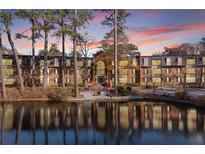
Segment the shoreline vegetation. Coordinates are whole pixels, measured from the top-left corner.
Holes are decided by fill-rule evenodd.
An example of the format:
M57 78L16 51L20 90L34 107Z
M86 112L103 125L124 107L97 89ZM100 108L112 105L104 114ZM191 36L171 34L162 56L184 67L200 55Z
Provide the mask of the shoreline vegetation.
M36 87L34 91L31 87L26 87L26 93L25 95L21 95L18 89L14 88L7 88L8 94L9 94L6 100L0 99L1 104L2 103L34 103L49 103L53 104L66 103L74 103L93 102L91 101L100 102L115 101L115 102L136 101L154 101L159 102L157 101L162 101L187 105L192 105L201 107L205 107L205 99L202 95L202 97L192 97L188 96L186 91L181 91L183 90L177 91L176 89L175 94L175 96L156 94L157 89L151 93L147 94L140 92L136 90L132 90L132 92L127 95L122 95L124 94L118 95L104 96L98 96L84 97L81 95L80 97L76 98L72 95L72 91L73 90L68 87L67 89L63 89L60 87L50 87L50 88L46 90L42 87ZM100 90L95 90L98 91Z

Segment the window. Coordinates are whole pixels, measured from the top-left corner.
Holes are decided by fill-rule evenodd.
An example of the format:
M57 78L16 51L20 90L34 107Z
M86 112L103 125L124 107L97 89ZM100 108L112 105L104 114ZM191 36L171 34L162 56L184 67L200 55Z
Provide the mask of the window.
M182 59L183 58L179 57L177 59L177 65L182 65Z
M59 66L59 63L58 58L55 58L54 61L54 66Z
M6 75L13 75L13 69L3 69L3 74Z
M143 60L144 66L148 66L148 58L144 58Z
M194 74L195 72L195 67L189 67L187 68L186 69L186 73L190 73Z
M66 59L68 60L66 62L67 66L71 66L71 62L70 59Z
M166 65L171 65L171 58L167 58L166 61Z
M181 77L177 77L177 81L178 83L181 82Z
M58 78L55 78L54 81L54 83L58 83Z
M166 82L170 82L170 77L167 77L166 80Z
M112 74L116 73L115 72L113 68L112 70Z
M70 78L67 78L67 83L70 83Z
M191 59L187 59L186 62L187 65L195 65L195 59L193 58Z
M181 73L181 69L179 68L177 68L177 73L180 74Z
M56 68L55 70L55 74L57 75L58 74L58 70Z
M9 66L7 65L11 66L12 64L12 59L3 59L3 65L6 65Z
M157 66L161 65L161 60L152 60L152 64L153 66Z
M191 75L187 75L186 78L186 83L195 83L195 76Z
M5 85L10 85L14 83L14 79L12 78L4 78Z
M144 78L144 82L147 83L148 79L147 81L147 78Z
M119 69L119 74L127 74L128 70L126 69Z
M122 83L127 83L128 80L127 75L119 75L119 82Z
M202 83L204 83L205 81L205 77L202 77Z
M148 70L146 69L144 69L144 74L147 74L148 72Z
M136 74L136 70L134 68L132 71L133 76L134 75Z
M168 74L170 73L170 69L168 67L166 70L167 75Z
M152 69L152 74L161 74L161 69Z
M136 81L134 76L132 79L132 83L135 83Z
M204 66L205 64L205 57L202 57L202 62Z
M152 81L153 79L153 83L161 83L161 78L159 77L153 77Z
M97 64L97 76L101 76L105 75L105 65L103 61L98 61Z
M119 61L119 66L128 66L128 61L122 60L124 61Z
M101 76L105 75L105 70L103 69L104 70L99 70L98 68L97 72L98 76L100 76L103 75Z

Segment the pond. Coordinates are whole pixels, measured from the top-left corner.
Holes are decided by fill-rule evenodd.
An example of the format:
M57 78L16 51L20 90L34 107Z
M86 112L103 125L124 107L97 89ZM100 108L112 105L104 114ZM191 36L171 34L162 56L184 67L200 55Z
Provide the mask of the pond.
M101 144L99 145L122 144L134 145L143 144L147 145L150 144L205 144L205 109L191 106L185 106L161 102L104 102L98 103L94 102L74 103L61 103L57 104L41 103L27 103L1 104L0 109L0 144L41 144L50 144L83 145L92 144L90 145Z

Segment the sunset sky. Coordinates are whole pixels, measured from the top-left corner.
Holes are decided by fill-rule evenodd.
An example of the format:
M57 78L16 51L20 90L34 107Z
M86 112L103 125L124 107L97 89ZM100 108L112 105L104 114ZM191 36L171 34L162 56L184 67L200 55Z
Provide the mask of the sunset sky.
M205 37L205 10L127 10L132 14L127 19L126 25L128 28L126 32L130 42L138 46L139 50L142 55L150 55L155 52L162 51L165 46L169 47L173 47L178 45L182 43L194 43L200 41L201 37ZM110 28L102 25L101 24L104 18L104 14L99 11L93 11L94 19L87 24L87 29L82 31L87 31L90 36L94 41L93 45L91 47L90 54L94 53L98 50L97 47L100 46L100 41L102 40L105 33L110 31ZM28 54L31 53L31 42L27 40L15 40L18 51L24 54ZM22 32L30 26L28 22L21 20L15 20L13 27L13 36L18 32ZM50 36L49 44L53 43L57 43L59 48L61 48L60 40L54 37ZM36 51L42 50L43 46L43 39L37 41L36 46ZM67 37L66 44L66 48L69 53L72 48L72 44ZM5 35L3 38L5 47L9 47Z

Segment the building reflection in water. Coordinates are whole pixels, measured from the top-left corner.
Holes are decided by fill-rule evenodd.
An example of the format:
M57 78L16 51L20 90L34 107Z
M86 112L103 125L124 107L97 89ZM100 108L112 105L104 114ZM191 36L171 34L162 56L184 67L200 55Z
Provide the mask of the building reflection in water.
M0 143L3 144L7 143L8 144L137 144L136 140L139 141L143 134L147 131L160 132L166 135L177 133L181 134L185 137L196 133L204 134L205 130L205 122L204 109L201 109L192 107L178 106L165 103L137 102L120 103L118 102L104 102L100 103L92 102L93 103L53 104L40 104L34 103L10 105L12 104L1 104L0 111L1 122L0 123ZM7 141L9 135L15 138ZM10 134L15 133L15 137ZM30 141L27 143L24 141Z

